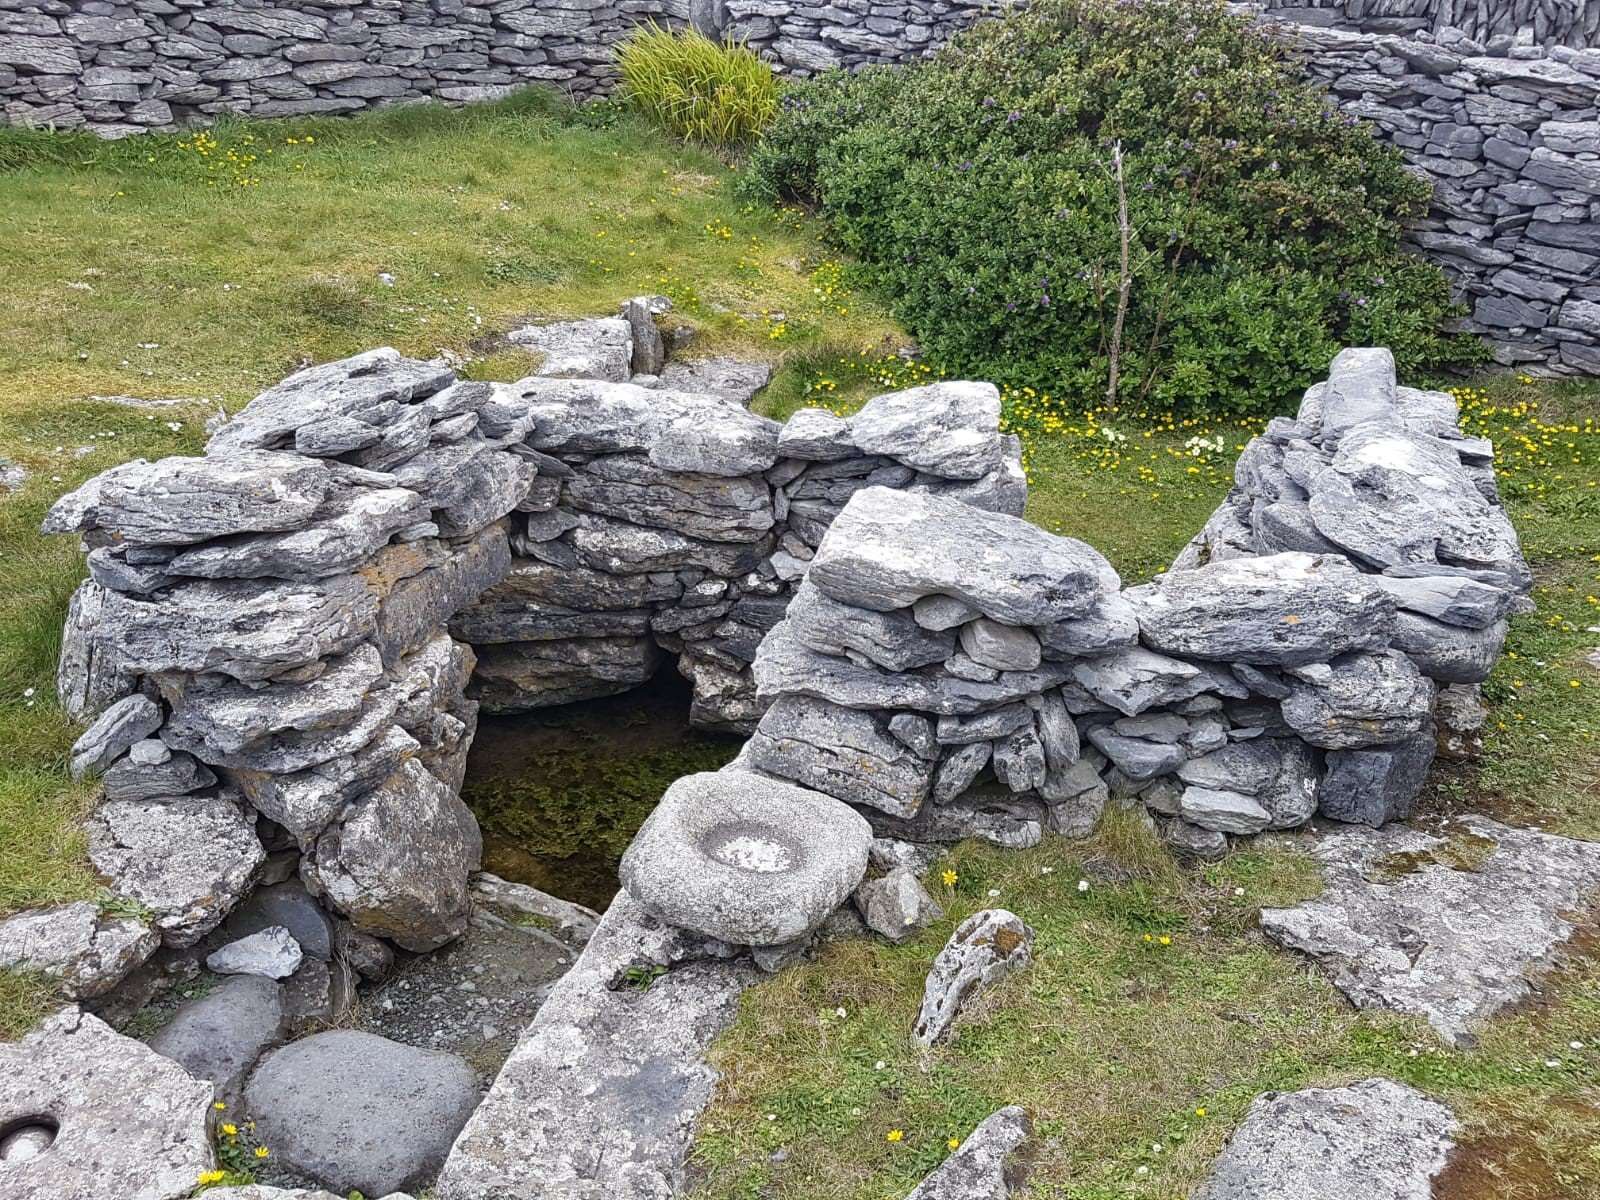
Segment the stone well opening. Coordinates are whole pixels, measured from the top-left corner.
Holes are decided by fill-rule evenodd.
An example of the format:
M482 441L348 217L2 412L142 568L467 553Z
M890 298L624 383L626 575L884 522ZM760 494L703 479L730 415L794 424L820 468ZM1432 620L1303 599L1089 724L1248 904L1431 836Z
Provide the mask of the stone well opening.
M501 877L603 911L619 887L617 869L623 851L671 781L689 773L718 769L736 757L744 736L691 724L692 686L667 664L643 684L617 694L525 711L481 716L468 756L461 795L478 819L484 837L484 868Z

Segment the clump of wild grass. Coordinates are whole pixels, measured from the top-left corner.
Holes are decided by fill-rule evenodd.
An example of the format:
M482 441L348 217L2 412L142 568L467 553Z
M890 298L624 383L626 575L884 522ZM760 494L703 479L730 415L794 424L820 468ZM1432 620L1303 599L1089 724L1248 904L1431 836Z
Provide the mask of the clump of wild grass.
M775 116L778 106L778 85L771 67L743 44L715 41L694 30L672 31L652 22L636 28L617 48L623 99L653 123L686 140L714 146L733 146L749 141Z

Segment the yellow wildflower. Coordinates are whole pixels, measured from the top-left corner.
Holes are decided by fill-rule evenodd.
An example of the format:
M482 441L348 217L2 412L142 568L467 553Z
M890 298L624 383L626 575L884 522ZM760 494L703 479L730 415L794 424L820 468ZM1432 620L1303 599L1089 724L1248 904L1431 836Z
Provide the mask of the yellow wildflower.
M945 886L950 887L954 886L958 877L956 872L952 869L947 868L941 872L941 879Z
M947 1139L947 1147L953 1151L959 1147L960 1143L960 1139L953 1136Z
M254 1152L256 1158L261 1159L266 1159L269 1155L269 1150L264 1146L258 1146Z
M902 1141L904 1136L903 1130L897 1128L889 1131L886 1135L886 1141L893 1143L898 1143Z
M229 1137L235 1137L238 1131L237 1126L231 1123L227 1123L222 1126L222 1132Z

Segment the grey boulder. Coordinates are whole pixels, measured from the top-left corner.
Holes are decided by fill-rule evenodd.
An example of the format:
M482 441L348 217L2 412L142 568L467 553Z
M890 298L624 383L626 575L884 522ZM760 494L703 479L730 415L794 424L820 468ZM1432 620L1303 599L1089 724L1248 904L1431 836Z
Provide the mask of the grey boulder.
M0 921L0 969L36 972L50 976L68 999L94 997L107 992L154 952L161 940L158 932L143 918L104 914L94 902L79 901L55 907L21 912Z
M1348 651L1386 646L1393 621L1393 599L1340 556L1285 553L1258 557L1214 561L1193 569L1169 572L1153 584L1131 589L1124 595L1135 605L1142 641L1157 651L1218 661L1281 666L1323 661Z
M621 318L594 318L532 325L513 330L506 336L510 343L543 353L544 359L536 373L541 376L616 381L625 381L631 376L634 351L633 332L629 322Z
M958 381L935 383L875 397L848 421L852 441L863 453L889 456L916 469L948 479L977 480L1000 467L1003 446L999 432L1000 398L993 384Z
M237 1098L245 1077L264 1051L281 1041L287 1030L282 992L278 982L260 977L240 976L223 981L215 990L183 1004L164 1027L149 1038L149 1048L181 1065L193 1077L211 1082L219 1098L230 1104Z
M933 762L894 734L879 716L799 695L787 695L769 708L749 743L750 761L756 768L842 800L870 806L900 816L912 816L927 797L932 786Z
M974 509L956 501L874 487L856 492L831 527L811 563L808 579L824 593L854 607L883 611L907 607L930 595L951 596L996 620L1015 625L1047 624L1086 612L1103 594L1119 587L1117 575L1099 552L1076 540L1056 537L1016 517Z
M982 1121L947 1159L906 1196L906 1200L1007 1200L1022 1196L1031 1166L1032 1123L1025 1109L1013 1105L998 1110Z
M892 870L883 876L863 882L855 892L855 903L867 927L892 942L902 942L924 927L943 916L943 910L928 893L910 867L902 866Z
M424 1184L439 1170L454 1140L478 1104L479 1090L472 1067L455 1055L408 1046L360 1031L340 1030L312 1035L268 1054L245 1085L244 1104L256 1123L256 1135L285 1167L315 1179L341 1194L355 1189L373 1197Z
M1327 756L1327 772L1321 786L1318 812L1332 819L1378 827L1392 820L1402 820L1410 815L1413 801L1423 788L1438 742L1430 729L1399 743L1330 752Z
M1427 1200L1434 1195L1433 1182L1445 1166L1458 1124L1450 1110L1409 1086L1388 1079L1376 1078L1336 1088L1311 1088L1291 1093L1268 1092L1257 1098L1191 1200L1331 1200L1357 1196L1369 1200Z
M973 914L958 927L935 960L927 978L920 1010L913 1028L914 1041L929 1047L947 1037L964 1006L980 991L989 988L1030 961L1033 932L1018 916L1004 909L989 909Z
M1283 721L1307 743L1327 749L1348 749L1400 741L1422 731L1429 723L1434 689L1407 656L1393 649L1375 653L1357 653L1295 671L1290 695L1281 702Z
M146 696L135 694L123 698L105 710L77 740L72 747L69 763L72 778L81 780L87 776L100 774L134 745L160 729L163 717L160 707Z
M270 926L222 946L206 958L206 968L218 974L255 976L276 980L291 976L300 966L303 955L300 945L284 926Z

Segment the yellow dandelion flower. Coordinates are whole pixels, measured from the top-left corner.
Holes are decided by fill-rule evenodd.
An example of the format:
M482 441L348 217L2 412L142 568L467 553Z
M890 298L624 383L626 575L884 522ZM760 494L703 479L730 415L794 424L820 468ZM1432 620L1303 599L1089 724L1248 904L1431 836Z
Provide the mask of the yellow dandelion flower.
M225 1110L227 1106L222 1100L214 1101L213 1108L218 1111Z
M200 1173L197 1178L197 1182L204 1187L215 1183L221 1182L225 1176L225 1172L221 1170L211 1170Z
M1207 1115L1207 1109L1203 1105L1195 1109L1195 1116L1203 1118Z
M222 1125L222 1132L229 1137L236 1137L238 1132L237 1126L231 1123Z
M257 1159L266 1159L269 1155L269 1151L267 1147L263 1146L259 1146L255 1149L254 1154Z
M1170 946L1172 943L1172 938L1168 935L1162 935L1159 939L1159 943L1164 946Z
M902 1141L904 1136L903 1130L897 1128L889 1131L886 1135L886 1141L893 1143L898 1143Z
M953 1136L947 1139L947 1147L953 1151L959 1147L960 1143L960 1139Z
M959 877L954 870L947 868L941 872L941 879L944 885L948 887L953 887Z

